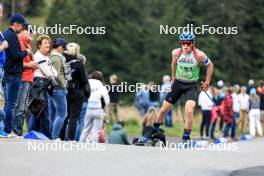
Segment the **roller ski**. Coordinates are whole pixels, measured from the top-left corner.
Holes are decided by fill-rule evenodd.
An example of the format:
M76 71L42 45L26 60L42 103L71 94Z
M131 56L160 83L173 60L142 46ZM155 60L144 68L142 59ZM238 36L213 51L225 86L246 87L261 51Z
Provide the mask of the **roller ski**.
M163 147L167 146L166 145L166 138L164 132L164 130L163 129L159 129L158 131L153 130L143 136L142 139L136 138L133 139L132 144L136 145L137 146L152 146L154 147L160 142Z

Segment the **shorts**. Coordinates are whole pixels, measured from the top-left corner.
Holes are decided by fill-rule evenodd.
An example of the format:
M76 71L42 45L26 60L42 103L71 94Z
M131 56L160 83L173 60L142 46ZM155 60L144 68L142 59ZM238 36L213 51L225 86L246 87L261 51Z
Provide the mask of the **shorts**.
M177 80L175 80L172 85L171 91L168 93L165 99L168 102L172 104L175 104L180 98L184 93L186 97L186 101L188 100L192 100L196 102L197 100L198 93L197 86L197 82L193 82L187 83Z

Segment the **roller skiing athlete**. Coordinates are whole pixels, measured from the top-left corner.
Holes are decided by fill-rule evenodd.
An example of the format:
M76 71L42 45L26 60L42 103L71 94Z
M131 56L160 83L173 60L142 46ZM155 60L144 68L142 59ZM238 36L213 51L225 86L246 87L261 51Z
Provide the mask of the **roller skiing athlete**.
M164 120L166 114L171 108L180 98L184 94L186 98L184 117L184 129L182 137L182 141L184 145L188 147L191 143L191 136L193 120L193 113L196 105L198 92L198 84L200 68L204 64L207 68L206 77L204 83L203 81L200 87L202 91L206 91L209 87L213 70L213 64L204 52L196 48L195 47L195 35L191 33L181 33L179 39L181 47L173 50L172 52L171 75L172 73L172 86L165 99L159 112L156 120L153 126L152 133L151 135L143 136L141 140L135 144L146 143L149 141L155 142L158 140L164 140L165 137L162 131L160 131L160 125Z

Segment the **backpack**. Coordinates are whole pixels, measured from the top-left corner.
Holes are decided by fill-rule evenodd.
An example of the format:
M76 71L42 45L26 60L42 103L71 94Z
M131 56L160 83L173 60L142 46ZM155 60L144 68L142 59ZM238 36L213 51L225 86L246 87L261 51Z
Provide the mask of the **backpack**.
M70 89L74 89L76 87L77 83L74 83L73 80L72 75L76 70L71 68L71 64L76 63L74 62L78 62L80 61L76 59L72 59L74 60L70 60L69 62L66 62L66 72L67 88Z
M193 51L194 56L197 62L199 67L201 66L201 62L198 55L197 50L197 48L193 47L192 51ZM177 53L176 56L176 64L177 62L183 51L183 50L184 49L180 48Z

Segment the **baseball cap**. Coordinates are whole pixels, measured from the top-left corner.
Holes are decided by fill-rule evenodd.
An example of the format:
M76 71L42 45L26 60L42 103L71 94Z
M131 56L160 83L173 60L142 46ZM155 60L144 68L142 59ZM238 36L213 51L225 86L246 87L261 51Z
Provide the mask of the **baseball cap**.
M14 23L15 22L22 24L26 27L28 27L29 24L27 23L23 15L19 13L16 13L12 15L9 19L9 21Z
M68 44L66 40L62 38L57 38L52 42L54 42L54 46L56 47L63 46L65 49L67 44Z

